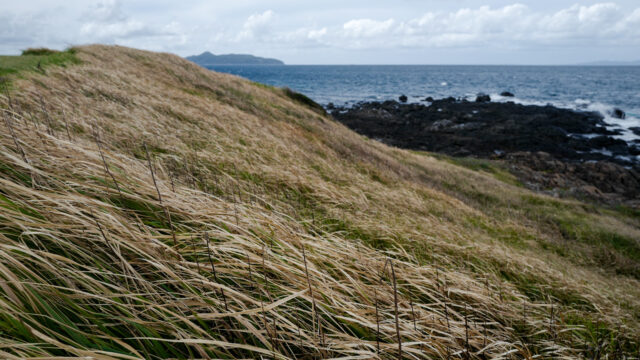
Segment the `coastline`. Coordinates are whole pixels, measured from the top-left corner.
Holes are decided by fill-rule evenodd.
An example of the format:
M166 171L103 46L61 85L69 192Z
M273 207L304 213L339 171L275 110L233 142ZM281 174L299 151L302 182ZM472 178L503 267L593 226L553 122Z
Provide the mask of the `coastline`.
M279 87L287 87L304 94L325 107L331 104L342 107L351 107L363 101L383 102L389 100L396 100L400 94L405 94L409 103L425 104L424 99L426 95L436 98L455 97L462 100L474 101L478 91L490 95L492 102L514 102L519 104L545 106L549 104L555 107L580 111L596 111L602 114L612 130L619 128L625 130L618 138L627 141L640 140L640 134L633 134L632 128L640 129L640 94L636 90L640 80L640 67L609 66L605 67L581 66L469 66L465 65L449 66L427 65L288 65L284 66L213 66L215 71L237 75L259 83ZM627 118L623 120L607 116L615 107L627 112ZM514 93L515 97L503 97L499 95L505 90Z
M636 139L629 141L621 140L624 130L607 123L604 116L597 112L564 109L549 105L524 105L511 102L492 102L489 96L479 97L474 101L451 98L434 100L421 104L392 101L378 102L363 102L350 106L336 107L332 105L327 106L333 118L359 133L392 146L414 150L438 153L457 158L474 158L494 161L514 174L523 186L554 196L566 196L589 199L614 205L622 204L636 208L640 206L640 141Z

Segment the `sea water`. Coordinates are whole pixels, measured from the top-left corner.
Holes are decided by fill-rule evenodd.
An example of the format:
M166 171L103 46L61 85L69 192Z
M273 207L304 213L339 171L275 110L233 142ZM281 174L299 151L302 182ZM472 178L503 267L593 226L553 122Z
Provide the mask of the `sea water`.
M350 66L334 65L240 66L214 66L213 70L238 75L257 82L282 87L287 87L305 94L320 104L351 105L361 101L379 101L395 99L404 94L412 102L422 102L427 97L439 98L448 97L472 99L479 93L489 94L493 101L512 101L525 104L540 105L550 104L558 107L600 112L611 127L621 129L623 134L618 137L630 141L640 141L640 136L634 134L629 128L640 127L640 66L476 66L398 65L354 65ZM615 107L626 111L627 119L615 119L610 114ZM515 97L503 97L498 94L506 91L513 93Z

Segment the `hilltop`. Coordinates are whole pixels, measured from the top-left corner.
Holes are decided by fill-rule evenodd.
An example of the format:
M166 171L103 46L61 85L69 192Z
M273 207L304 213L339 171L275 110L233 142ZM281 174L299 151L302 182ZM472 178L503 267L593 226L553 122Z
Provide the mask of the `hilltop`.
M445 158L427 152L396 149L357 134L332 119L304 95L204 69L178 56L96 44L59 53L0 58L2 80L0 146L0 357L11 359L34 357L89 357L103 359L171 358L393 359L510 358L586 358L635 356L640 340L640 213L628 207L611 208L538 194L526 189L509 171L482 160Z
M204 67L216 65L284 65L284 62L276 59L257 57L253 55L243 54L233 54L215 55L210 52L203 52L202 54L185 57L186 59Z

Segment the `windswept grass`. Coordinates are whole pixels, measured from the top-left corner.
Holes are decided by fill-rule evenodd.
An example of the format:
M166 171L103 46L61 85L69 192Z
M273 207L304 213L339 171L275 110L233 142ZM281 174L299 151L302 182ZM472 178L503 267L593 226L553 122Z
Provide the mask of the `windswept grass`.
M5 77L4 82L9 81L9 76L18 74L25 71L31 71L44 72L47 67L52 66L66 66L70 64L77 64L80 60L75 56L76 50L72 49L60 52L47 49L29 49L24 51L21 56L0 56L0 76Z
M429 155L441 160L476 171L491 174L497 179L511 185L522 186L519 180L499 163L495 161L484 159L468 157L453 157L443 154L433 153L429 153Z
M640 283L633 273L611 271L609 262L593 260L605 254L629 270L639 263L630 251L638 234L638 219L631 210L614 211L538 195L494 176L501 170L479 164L457 164L367 141L281 91L202 69L178 57L118 47L91 46L78 48L73 66L22 72L1 99L0 150L0 357L9 359L87 357L104 359L221 358L320 359L585 358L635 356L640 339Z

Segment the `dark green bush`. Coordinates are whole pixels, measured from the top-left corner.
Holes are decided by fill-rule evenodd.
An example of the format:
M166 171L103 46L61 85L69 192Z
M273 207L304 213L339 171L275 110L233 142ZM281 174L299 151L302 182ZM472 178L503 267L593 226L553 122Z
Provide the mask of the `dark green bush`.
M59 51L46 48L29 48L27 49L22 51L22 56L29 55L41 56L52 55L58 53L59 53Z
M286 86L283 90L286 96L297 102L302 104L314 110L323 114L326 113L323 107L305 95L297 92L287 87Z

